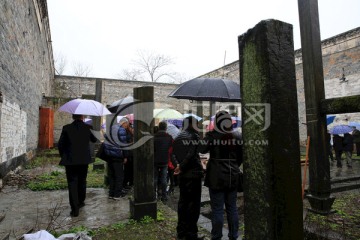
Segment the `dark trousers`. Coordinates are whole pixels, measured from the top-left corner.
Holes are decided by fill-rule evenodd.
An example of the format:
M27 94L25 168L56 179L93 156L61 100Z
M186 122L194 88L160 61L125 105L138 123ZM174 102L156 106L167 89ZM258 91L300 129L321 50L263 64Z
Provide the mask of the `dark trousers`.
M180 194L178 204L178 215L177 234L179 238L192 239L196 239L198 231L197 222L199 218L200 212L201 195L202 183L201 178L189 178L179 177L179 184Z
M76 212L79 211L79 204L83 203L85 201L86 195L86 181L88 170L88 165L72 165L74 166L68 165L70 166L65 166L69 195L69 200L72 211Z
M211 205L212 213L212 231L211 229L212 240L221 240L222 236L222 232L224 219L224 203L225 206L229 231L228 235L229 239L237 239L238 237L239 220L237 208L236 204L237 196L237 189L220 191L218 190L209 189Z
M112 197L120 197L123 188L124 168L123 170L124 165L122 161L108 161L108 171L109 191L109 196Z
M133 184L133 157L129 157L127 158L127 162L128 163L124 164L124 182L123 186L132 186Z
M356 150L357 156L360 156L360 141L359 143L355 143L356 147Z
M338 167L342 166L341 159L342 151L340 150L335 150L335 153L337 162L337 166L340 166Z
M166 193L167 185L167 176L168 172L167 171L168 167L167 165L165 166L160 166L162 167L154 166L154 188L158 194L160 193L159 188L160 186L161 192L161 200L166 200L167 198L167 191Z

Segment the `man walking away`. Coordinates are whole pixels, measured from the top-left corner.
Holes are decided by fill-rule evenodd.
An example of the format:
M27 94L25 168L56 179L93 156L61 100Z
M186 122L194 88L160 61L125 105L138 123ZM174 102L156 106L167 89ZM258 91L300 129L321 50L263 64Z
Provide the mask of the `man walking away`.
M84 123L84 115L73 115L73 123L64 126L58 143L58 148L61 158L59 165L65 166L66 175L68 184L69 198L71 209L70 215L76 218L79 214L79 209L85 205L86 191L86 181L88 170L88 164L93 162L90 151L90 142L96 142L97 140L91 131L92 127Z

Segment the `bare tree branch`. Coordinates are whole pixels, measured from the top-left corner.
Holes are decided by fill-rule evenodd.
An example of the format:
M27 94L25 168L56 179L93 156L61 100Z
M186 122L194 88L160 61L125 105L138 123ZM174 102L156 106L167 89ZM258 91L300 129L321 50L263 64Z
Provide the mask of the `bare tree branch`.
M125 80L138 81L142 81L143 79L141 75L145 72L139 69L126 69L122 71L123 72L119 74L115 77Z
M55 70L58 75L62 75L64 72L67 64L67 60L65 56L63 54L59 53L55 53L54 61L55 69Z
M168 77L173 75L174 74L170 72L163 69L165 68L173 64L174 64L174 62L172 58L168 56L161 54L156 54L152 52L141 50L142 51L138 51L137 56L138 54L138 59L134 60L133 62L137 68L141 70L148 75L148 76L152 82L156 82L157 81L161 78L165 76L169 76Z
M91 74L92 68L91 66L84 64L80 62L74 62L72 66L73 68L73 72L74 76L78 76L87 77Z

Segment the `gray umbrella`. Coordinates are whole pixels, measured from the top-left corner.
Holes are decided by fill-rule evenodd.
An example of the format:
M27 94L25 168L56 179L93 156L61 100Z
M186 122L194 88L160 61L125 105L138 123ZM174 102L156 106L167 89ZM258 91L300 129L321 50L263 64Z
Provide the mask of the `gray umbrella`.
M133 113L133 108L131 103L135 102L134 101L134 98L131 96L127 96L127 97L120 99L110 104L107 108L108 108L110 112L115 113L118 111L122 111L118 114L123 115L129 114Z
M167 96L179 99L185 99L203 101L231 102L241 102L240 93L240 85L232 81L227 79L215 78L196 78L183 83Z

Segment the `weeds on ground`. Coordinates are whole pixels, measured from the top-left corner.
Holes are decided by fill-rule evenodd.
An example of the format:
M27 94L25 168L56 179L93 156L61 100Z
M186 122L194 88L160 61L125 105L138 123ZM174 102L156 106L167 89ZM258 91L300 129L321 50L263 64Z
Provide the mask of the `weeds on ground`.
M34 179L30 181L27 185L28 188L34 191L53 190L57 190L66 189L67 187L66 175L65 172L55 171L53 171L49 173L45 173L38 176ZM104 183L104 170L99 170L93 171L93 165L90 165L89 170L87 177L87 187L94 188L100 188L105 186Z
M149 240L162 239L175 239L176 231L176 225L177 219L171 216L175 213L170 213L165 209L166 207L162 206L157 212L157 219L155 220L148 216L146 216L139 221L137 221L130 219L125 222L120 222L113 224L109 226L105 226L97 229L89 229L83 226L76 226L66 231L56 232L51 232L55 237L59 237L63 234L69 233L86 232L93 240L112 239L126 239L139 240L145 239Z
M342 193L336 194L334 203L333 208L336 212L327 216L323 216L309 212L304 222L304 226L310 227L320 235L324 236L333 235L337 235L345 239L360 239L360 233L359 229L360 223L360 194L352 192L350 193Z
M32 159L25 165L25 169L33 169L39 167L43 167L51 165L58 165L60 159L58 155L58 150L56 149L50 149L46 150L43 150L38 152L36 157Z

